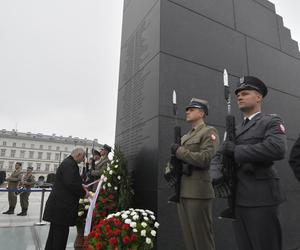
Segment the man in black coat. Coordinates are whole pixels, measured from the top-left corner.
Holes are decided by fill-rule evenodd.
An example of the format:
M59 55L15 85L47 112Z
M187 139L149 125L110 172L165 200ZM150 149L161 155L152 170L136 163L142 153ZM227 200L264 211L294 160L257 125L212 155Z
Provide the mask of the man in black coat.
M52 190L46 203L43 220L51 222L45 250L65 250L69 233L69 226L75 226L78 213L79 198L86 194L82 186L82 180L80 176L78 164L84 160L85 154L84 150L81 148L75 148L72 152L59 166L56 173L56 180Z
M300 181L300 135L297 140L293 146L291 150L289 161L289 163L292 168L297 179Z
M237 243L240 250L282 250L281 227L279 219L279 206L285 199L280 186L278 175L274 167L274 162L284 158L287 147L285 131L282 120L278 115L270 115L261 113L261 103L267 92L267 88L261 80L255 77L250 76L246 76L240 79L239 87L234 91L237 97L238 105L244 116L244 122L236 128L236 139L235 143L227 141L223 143L223 153L234 158L237 166L237 182L235 207L236 215L236 219L233 223Z

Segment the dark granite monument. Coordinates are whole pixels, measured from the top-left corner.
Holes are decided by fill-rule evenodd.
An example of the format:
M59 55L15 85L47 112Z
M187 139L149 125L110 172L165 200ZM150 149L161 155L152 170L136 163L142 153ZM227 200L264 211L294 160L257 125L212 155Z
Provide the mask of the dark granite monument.
M169 156L169 149L173 139L174 118L172 114L172 90L176 89L179 110L180 122L183 131L189 129L184 121L185 115L184 107L192 97L207 98L210 103L210 114L206 122L217 128L222 139L225 122L226 108L223 92L223 69L226 68L229 74L229 81L234 87L240 76L253 75L262 79L270 89L263 108L265 113L279 113L285 121L289 145L289 151L300 132L300 118L299 114L300 102L300 55L297 42L292 40L288 29L284 27L282 18L276 14L274 4L265 0L124 0L121 58L118 97L116 140L125 154L134 177L135 199L135 206L156 210L160 227L156 247L161 250L183 250L184 247L175 205L167 204L167 197L172 194L163 177L164 168ZM300 246L300 186L293 174L286 160L276 163L288 199L282 206L282 222L284 233L284 249L293 249ZM225 201L216 199L214 208L216 245L219 250L237 250L230 222L216 219L220 210L225 207ZM233 111L239 123L241 115L234 103Z

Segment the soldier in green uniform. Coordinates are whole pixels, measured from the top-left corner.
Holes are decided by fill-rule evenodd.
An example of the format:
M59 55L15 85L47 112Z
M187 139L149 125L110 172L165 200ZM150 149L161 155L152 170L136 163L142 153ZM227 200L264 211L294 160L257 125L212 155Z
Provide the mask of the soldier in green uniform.
M217 131L214 127L208 126L204 123L205 116L208 115L208 102L204 100L193 98L186 110L186 121L191 124L192 128L187 134L182 137L181 141L181 145L173 144L172 149L173 153L176 153L176 157L183 162L183 174L181 179L180 202L177 208L186 247L189 250L215 250L212 223L212 201L214 197L214 193L209 172L210 162L217 149L219 143L219 139Z
M104 145L99 152L95 150L94 150L95 164L95 169L91 171L91 175L94 176L95 180L100 178L104 170L110 162L108 155L111 151L111 147L106 144L104 144ZM93 187L93 191L96 191L97 185L96 183ZM99 158L98 156L99 154Z
M34 186L35 182L35 178L33 174L32 173L33 168L31 167L27 167L27 172L21 177L20 186L21 186L25 188L25 192L22 192L20 195L20 199L21 207L22 211L16 215L20 216L26 216L27 214L28 207L29 203L29 197L30 193L29 190Z
M20 162L16 162L15 167L15 169L10 176L5 179L8 181L8 190L13 190L10 192L8 192L8 196L9 208L7 211L3 212L3 214L14 214L14 210L17 202L17 198L14 192L14 191L17 187L20 180L22 174L21 172L22 168L22 164Z

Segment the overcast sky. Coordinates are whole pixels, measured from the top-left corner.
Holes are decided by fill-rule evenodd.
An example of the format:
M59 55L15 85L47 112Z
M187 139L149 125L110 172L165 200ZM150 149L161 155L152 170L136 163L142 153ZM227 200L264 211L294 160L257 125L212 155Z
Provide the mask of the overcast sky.
M54 133L58 135L69 136L69 135L92 139L97 138L100 143L114 144L117 96L123 0L106 1L102 0L53 0L49 1L33 0L0 0L0 84L1 88L0 105L0 129L4 128L8 130L17 128L20 132L28 132L50 134ZM300 41L300 0L272 0L276 5L276 10L284 19L285 26L291 29L292 36L295 40Z

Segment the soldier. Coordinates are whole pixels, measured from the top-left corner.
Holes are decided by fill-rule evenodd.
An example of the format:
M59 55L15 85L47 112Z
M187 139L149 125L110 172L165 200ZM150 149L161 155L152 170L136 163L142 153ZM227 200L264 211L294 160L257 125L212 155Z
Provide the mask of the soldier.
M12 190L13 191L9 192L8 193L9 209L6 211L2 213L4 214L14 214L14 210L17 202L17 198L14 192L17 187L19 182L21 178L22 172L21 174L22 167L22 163L18 162L16 162L15 165L15 169L10 176L5 179L8 181L8 190Z
M182 137L181 142L181 146L177 144L173 144L171 149L173 153L176 153L176 157L182 161L183 175L181 178L180 201L177 206L179 218L187 250L201 250L199 249L211 250L215 249L212 224L212 201L214 194L209 173L208 171L211 159L215 153L219 143L218 133L214 127L208 126L204 123L205 116L208 115L208 101L193 98L190 103L186 108L186 121L191 124L192 128L187 134Z
M106 144L103 144L105 145L101 148L100 152L96 150L94 150L95 169L91 171L91 175L94 176L95 179L99 179L101 176L103 172L103 171L110 162L108 155L111 151L111 147ZM96 183L93 187L93 191L96 191L97 185Z
M292 168L297 179L300 181L300 135L297 140L293 146L291 150L289 161L289 163Z
M287 145L285 131L282 119L277 115L270 115L261 113L261 104L263 99L267 94L268 90L266 86L260 79L250 76L246 76L240 79L239 85L235 91L238 105L244 116L244 122L236 128L236 142L227 141L223 143L223 154L233 157L237 167L237 183L235 207L236 219L233 223L234 230L239 250L282 250L281 227L279 219L279 204L283 202L285 198L280 187L279 178L277 173L273 166L275 161L283 159L286 151Z
M21 207L22 211L16 215L20 216L26 216L27 214L28 207L29 203L29 197L31 192L28 191L34 186L35 182L35 178L32 173L33 167L27 167L27 172L21 177L20 186L24 187L25 192L22 192L20 195L20 199Z

